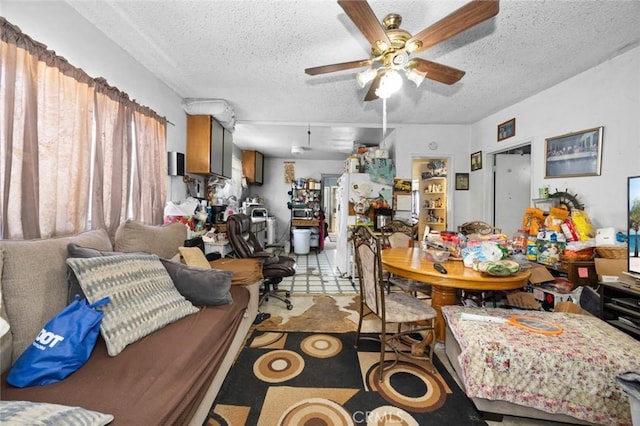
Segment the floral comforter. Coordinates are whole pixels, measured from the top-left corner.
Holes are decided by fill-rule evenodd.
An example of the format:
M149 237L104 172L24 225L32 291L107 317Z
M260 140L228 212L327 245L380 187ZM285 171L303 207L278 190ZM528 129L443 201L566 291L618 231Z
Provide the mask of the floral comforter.
M640 369L640 343L598 318L591 316L555 312L521 311L493 308L473 308L461 306L446 306L441 310L453 334L462 349L459 359L467 395L490 400L502 400L552 413L564 414L593 423L611 425L632 425L628 396L617 386L615 378L618 374ZM512 325L464 320L460 319L463 312L507 318L516 314L537 317L556 323L564 329L558 336L534 333Z

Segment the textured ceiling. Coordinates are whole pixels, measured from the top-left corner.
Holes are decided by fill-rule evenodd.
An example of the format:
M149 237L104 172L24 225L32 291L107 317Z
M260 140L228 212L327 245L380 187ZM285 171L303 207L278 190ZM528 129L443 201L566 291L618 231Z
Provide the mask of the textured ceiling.
M223 98L234 108L238 122L233 140L243 149L257 148L269 156L289 157L292 145L312 145L302 156L306 158L344 158L345 139L368 143L382 136L382 101L362 102L367 90L359 88L354 77L358 69L312 77L304 73L304 68L368 58L370 46L335 0L278 1L274 0L246 1L69 1L76 10L184 98ZM427 80L418 88L406 81L400 92L387 101L389 127L405 124L471 123L594 66L640 43L640 0L570 1L502 0L498 15L417 55L467 72L461 81L451 86ZM371 1L371 6L379 20L392 11L403 16L402 28L414 34L464 5L465 1ZM331 154L332 145L344 151ZM311 137L306 133L311 124Z

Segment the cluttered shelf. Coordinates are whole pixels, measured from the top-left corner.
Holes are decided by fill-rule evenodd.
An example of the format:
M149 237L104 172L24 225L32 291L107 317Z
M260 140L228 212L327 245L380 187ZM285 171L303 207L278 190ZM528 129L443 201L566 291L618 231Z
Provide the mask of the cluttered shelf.
M630 282L608 282L600 284L601 318L617 328L630 335L640 341L640 285Z

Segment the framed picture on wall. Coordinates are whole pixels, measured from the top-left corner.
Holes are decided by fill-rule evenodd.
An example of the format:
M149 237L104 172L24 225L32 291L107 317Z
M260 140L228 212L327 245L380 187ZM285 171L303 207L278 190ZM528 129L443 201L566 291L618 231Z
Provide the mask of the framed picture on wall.
M474 171L482 169L482 151L479 151L472 154L471 155L471 171Z
M509 120L498 125L497 132L497 140L500 141L515 136L515 117Z
M604 126L598 127L545 139L545 178L571 177L586 176L599 176L601 173L601 160L602 154L603 132Z
M469 173L456 173L455 176L455 189L458 190L469 190Z

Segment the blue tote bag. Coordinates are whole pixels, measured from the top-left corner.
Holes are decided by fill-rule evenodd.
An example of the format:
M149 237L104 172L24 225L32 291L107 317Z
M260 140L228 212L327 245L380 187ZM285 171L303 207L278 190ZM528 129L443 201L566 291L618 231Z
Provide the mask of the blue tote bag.
M95 347L103 314L97 307L107 304L111 300L107 297L92 304L88 303L86 299L77 298L47 323L30 346L21 354L12 367L6 381L11 385L19 388L54 383L62 380L77 370L87 361Z

